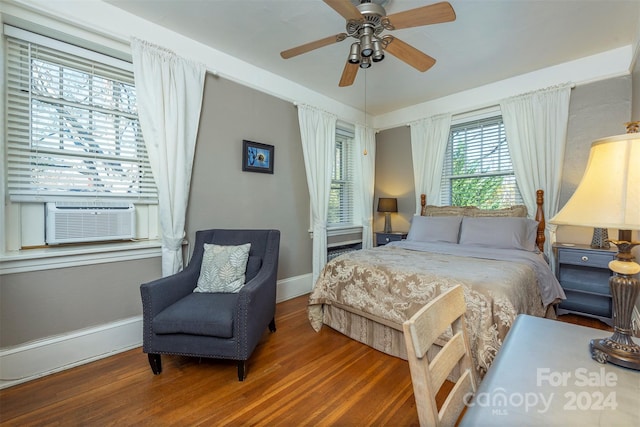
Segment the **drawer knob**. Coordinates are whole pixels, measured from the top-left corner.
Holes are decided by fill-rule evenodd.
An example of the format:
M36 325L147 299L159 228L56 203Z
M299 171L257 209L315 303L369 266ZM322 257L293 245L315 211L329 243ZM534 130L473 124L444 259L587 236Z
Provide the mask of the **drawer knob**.
M581 259L584 263L585 262L589 261L589 260L588 256L582 256Z

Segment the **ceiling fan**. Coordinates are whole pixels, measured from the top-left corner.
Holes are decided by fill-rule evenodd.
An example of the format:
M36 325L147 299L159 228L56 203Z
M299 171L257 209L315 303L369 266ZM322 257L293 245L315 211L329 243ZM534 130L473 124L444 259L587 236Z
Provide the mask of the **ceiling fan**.
M419 71L424 72L433 66L436 60L394 36L387 34L381 34L386 30L394 30L453 21L456 17L454 10L448 2L441 2L397 13L387 16L384 6L390 0L358 0L352 0L322 0L346 19L346 33L341 33L295 47L281 52L281 58L288 59L334 43L342 41L351 36L357 40L351 45L348 58L339 83L340 87L352 85L354 81L359 67L365 69L371 67L372 63L382 61L386 51Z

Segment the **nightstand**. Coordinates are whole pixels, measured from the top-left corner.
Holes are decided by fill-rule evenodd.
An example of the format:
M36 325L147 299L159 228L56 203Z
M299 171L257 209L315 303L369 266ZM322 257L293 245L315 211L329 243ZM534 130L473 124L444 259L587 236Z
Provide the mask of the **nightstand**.
M557 244L553 246L557 256L556 273L558 279L565 292L567 299L558 305L557 310L558 315L569 313L574 313L596 318L613 327L612 314L612 300L608 281L612 273L608 266L609 262L614 259L616 252L615 245L610 249L595 249L587 245L577 245Z
M407 232L401 232L395 231L397 232L391 232L387 233L383 232L375 232L376 238L376 246L381 246L393 241L399 241L406 238L408 234Z

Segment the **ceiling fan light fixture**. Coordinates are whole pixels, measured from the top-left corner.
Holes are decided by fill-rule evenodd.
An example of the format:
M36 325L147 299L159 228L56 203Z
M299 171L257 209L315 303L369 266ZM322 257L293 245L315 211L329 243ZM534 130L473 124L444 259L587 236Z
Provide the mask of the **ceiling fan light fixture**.
M348 62L352 64L356 64L360 63L360 44L359 42L354 42L351 46L350 48L350 52L348 58Z
M373 42L373 50L372 61L375 62L379 62L383 60L385 55L384 56L384 51L382 47L382 43L377 39L376 38Z
M373 47L371 42L367 42L363 36L362 48L361 51L361 55L368 58L368 57L372 56L373 52Z
M362 33L360 39L361 49L360 53L362 57L368 57L372 56L374 52L373 39L373 29L367 26L362 29Z
M371 59L368 57L362 57L362 59L359 66L361 67L359 68L365 69L370 68L372 64L371 63Z

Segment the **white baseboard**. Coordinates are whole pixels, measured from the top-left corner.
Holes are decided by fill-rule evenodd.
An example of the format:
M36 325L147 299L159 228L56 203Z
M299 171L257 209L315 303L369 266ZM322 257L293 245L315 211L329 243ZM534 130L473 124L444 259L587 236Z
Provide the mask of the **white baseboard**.
M142 342L142 316L136 316L131 318L36 341L10 348L0 349L0 389L5 388L100 359L141 346ZM277 283L277 303L309 293L312 286L312 274L306 274L281 280Z
M310 293L312 289L312 274L303 274L305 275L296 276L278 281L277 288L276 302L280 302L288 300Z
M140 346L142 341L142 316L138 316L107 324L33 342L0 351L0 389L28 381L57 372L87 363Z

